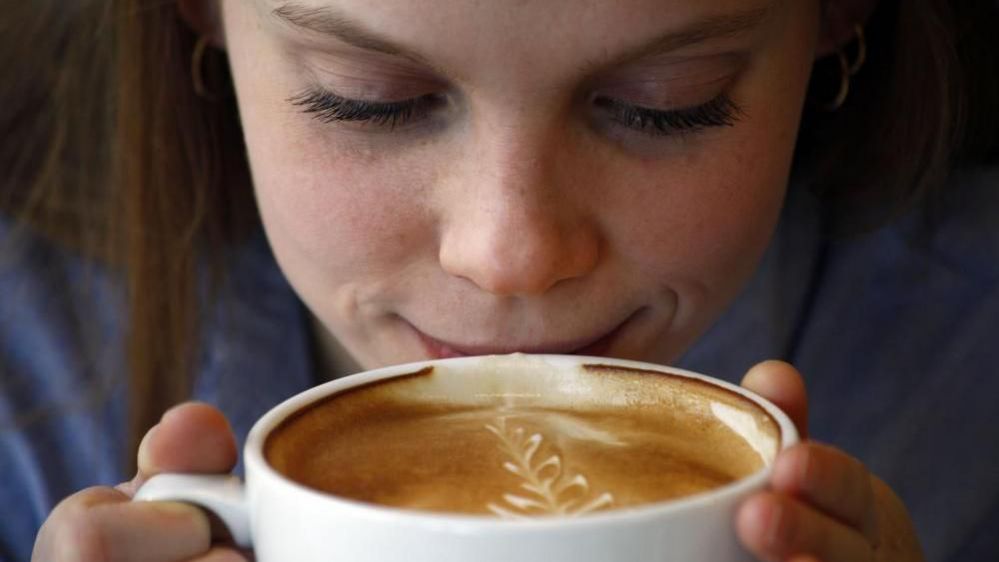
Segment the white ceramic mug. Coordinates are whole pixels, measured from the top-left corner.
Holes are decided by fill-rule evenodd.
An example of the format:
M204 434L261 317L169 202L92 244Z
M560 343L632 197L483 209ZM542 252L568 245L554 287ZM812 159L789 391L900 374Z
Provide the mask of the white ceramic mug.
M577 518L545 518L514 522L502 518L430 513L374 505L328 495L293 482L267 465L263 451L268 434L285 419L321 398L379 380L409 374L429 366L473 372L486 360L495 362L497 358L466 357L393 366L346 377L312 388L279 404L254 424L244 448L245 485L235 477L168 474L152 477L138 492L135 500L169 500L193 502L219 515L239 545L253 548L258 562L398 562L640 562L738 562L752 560L736 540L733 517L742 500L765 487L775 453L797 442L798 436L792 421L772 403L740 387L695 373L633 361L572 356L510 356L498 358L515 366L518 361L542 362L553 370L580 369L587 363L659 371L700 380L748 398L769 414L780 430L779 442L755 443L753 428L736 429L756 450L767 450L766 467L745 478L707 492L671 501L594 513Z

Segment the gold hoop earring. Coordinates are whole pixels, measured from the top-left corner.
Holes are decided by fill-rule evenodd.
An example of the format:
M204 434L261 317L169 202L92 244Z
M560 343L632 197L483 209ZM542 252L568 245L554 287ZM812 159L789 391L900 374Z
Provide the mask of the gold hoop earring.
M854 76L859 72L866 62L867 58L867 46L866 39L863 27L859 24L854 24L854 30L857 47L857 52L856 57L852 64L849 65L849 75Z
M867 59L867 45L862 25L854 24L854 30L857 53L852 63L848 59L844 48L837 51L837 58L840 69L840 85L836 96L829 102L822 105L822 109L828 112L834 112L840 109L845 103L849 96L851 85L851 78L861 70Z
M822 105L822 109L828 112L834 112L841 108L845 103L849 95L851 82L850 77L850 66L845 54L840 50L837 54L840 70L840 83L838 91L835 97L829 102Z
M217 102L221 100L221 96L209 91L204 80L204 59L211 40L209 36L201 36L196 43L192 54L191 63L191 76L193 88L197 96L212 102Z

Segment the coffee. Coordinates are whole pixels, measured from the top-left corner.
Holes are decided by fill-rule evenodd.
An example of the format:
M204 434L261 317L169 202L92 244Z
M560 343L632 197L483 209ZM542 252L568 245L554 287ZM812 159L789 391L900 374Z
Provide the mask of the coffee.
M669 500L717 488L755 472L773 461L780 440L779 429L770 415L744 397L708 383L668 373L593 364L561 371L528 356L500 357L471 372L437 367L353 388L311 404L283 422L267 438L263 452L268 463L287 478L314 489L348 499L410 509L512 518L555 515L570 516Z

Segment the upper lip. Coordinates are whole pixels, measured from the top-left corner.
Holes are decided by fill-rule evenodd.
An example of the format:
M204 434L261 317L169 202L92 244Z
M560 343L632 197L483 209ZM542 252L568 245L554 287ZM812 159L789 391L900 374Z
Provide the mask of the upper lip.
M431 340L437 344L445 346L464 355L498 355L514 353L549 354L569 354L581 351L593 346L614 335L638 313L637 311L628 316L609 330L598 335L580 339L561 342L538 344L516 345L497 345L485 344L479 345L473 344L469 345L454 343L431 336L414 327L420 336Z

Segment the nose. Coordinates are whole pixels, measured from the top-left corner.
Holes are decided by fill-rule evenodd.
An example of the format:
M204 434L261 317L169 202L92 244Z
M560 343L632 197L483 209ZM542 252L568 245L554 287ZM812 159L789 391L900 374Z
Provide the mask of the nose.
M586 189L581 189L573 170L578 170L563 146L538 140L532 142L523 134L512 134L505 138L489 143L486 148L470 150L464 159L465 164L449 179L448 203L440 240L439 259L442 267L449 274L466 279L485 291L499 296L532 295L542 294L560 282L584 276L596 268L599 260L601 240L596 224L587 207Z

